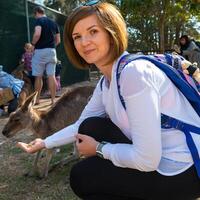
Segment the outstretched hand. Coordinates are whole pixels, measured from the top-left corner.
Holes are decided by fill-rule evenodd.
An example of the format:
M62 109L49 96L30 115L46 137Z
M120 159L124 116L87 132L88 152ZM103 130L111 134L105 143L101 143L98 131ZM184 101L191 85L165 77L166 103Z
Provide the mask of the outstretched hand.
M16 146L20 148L28 153L30 153L31 154L43 149L44 147L45 149L45 144L43 140L39 138L36 139L28 144L27 143L19 142L18 142Z

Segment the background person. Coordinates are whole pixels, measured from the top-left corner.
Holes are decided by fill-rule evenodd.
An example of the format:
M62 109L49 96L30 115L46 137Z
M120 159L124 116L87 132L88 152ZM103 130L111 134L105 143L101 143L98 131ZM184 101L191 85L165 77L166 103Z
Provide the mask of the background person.
M61 96L62 91L61 88L62 90L61 85L61 74L62 64L60 60L57 60L56 67L55 75L56 81L56 96Z
M34 55L32 61L32 73L34 77L35 75L35 90L38 91L38 94L36 103L38 104L43 83L42 77L45 70L48 77L48 85L51 96L52 105L54 103L56 90L55 69L57 60L56 51L56 47L60 42L60 35L58 25L52 20L47 17L46 18L45 12L43 8L39 6L34 8L34 13L36 20L35 24L35 28L32 40L32 45L34 45L35 51L34 50Z
M180 44L181 55L191 62L192 63L196 62L199 69L200 67L200 48L196 45L194 41L190 39L191 38L187 35L182 35L179 40L180 41L179 45Z
M33 51L33 47L31 43L25 43L24 49L25 51L22 55L22 57L20 63L24 64L24 67L27 72L28 77L29 77L33 85L34 85L34 77L32 75L32 63Z
M4 93L3 89L8 88L10 88L12 93L13 98L11 99L7 102L5 103L8 103L8 112L9 114L17 109L18 105L18 98L22 88L25 82L19 79L14 78L12 75L7 73L3 71L3 67L4 66L0 65L0 98L3 97ZM1 108L3 110L5 105L1 105L0 109Z
M200 127L200 122L199 117L187 100L177 89L167 76L153 64L145 60L138 60L130 62L123 70L120 77L120 92L125 100L126 110L123 107L118 93L116 68L122 56L127 55L127 32L125 23L120 13L113 5L106 3L99 3L92 6L83 6L76 9L67 19L64 32L64 43L69 58L75 66L85 68L94 63L104 75L104 80L98 83L92 97L76 123L67 127L44 140L40 139L35 140L29 144L21 143L17 145L30 153L35 152L43 148L51 148L69 143L75 141L80 155L87 157L75 164L71 170L70 179L70 183L73 190L81 199L94 200L107 199L111 200L166 199L191 199L200 196L200 183L193 162L191 154L187 146L184 133L175 129L169 129L165 130L161 129L161 112L167 115L171 116Z

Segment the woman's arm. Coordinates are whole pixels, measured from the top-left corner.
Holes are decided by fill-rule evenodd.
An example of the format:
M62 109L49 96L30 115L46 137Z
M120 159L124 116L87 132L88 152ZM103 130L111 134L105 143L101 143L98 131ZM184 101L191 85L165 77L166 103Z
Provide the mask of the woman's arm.
M112 161L116 166L132 168L137 169L143 171L151 171L156 170L158 166L161 158L161 138L160 115L160 96L158 90L155 86L162 84L161 79L157 78L157 72L154 71L154 68L151 63L145 61L139 60L124 69L121 75L120 80L121 93L125 101L127 115L128 117L131 135L131 138L134 144L108 144L103 147L103 153L104 157Z
M194 51L200 51L199 47L194 43L196 42L191 41L189 47L185 50L183 50L183 56L187 56L191 55Z
M38 143L35 143L31 142L30 144L18 143L18 146L24 150L30 153L35 152L35 149L39 150L42 148L51 148L61 146L70 143L74 142L76 139L76 134L78 133L78 129L81 122L85 119L89 117L96 116L102 116L105 112L104 107L102 101L102 92L100 88L99 84L98 84L90 100L84 109L79 119L73 124L57 132L43 140L38 141Z

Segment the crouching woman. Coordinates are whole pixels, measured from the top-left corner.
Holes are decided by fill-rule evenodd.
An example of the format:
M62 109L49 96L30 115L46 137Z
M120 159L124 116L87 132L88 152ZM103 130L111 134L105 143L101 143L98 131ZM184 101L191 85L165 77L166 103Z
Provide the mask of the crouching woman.
M161 113L174 117L200 128L200 118L187 100L177 89L167 76L153 64L142 59L130 62L122 71L119 80L120 88L117 84L118 75L116 70L121 58L127 54L127 32L125 22L117 8L108 3L98 3L91 5L81 6L73 11L66 21L64 33L64 42L67 54L76 67L85 68L94 63L105 77L99 81L91 98L77 122L48 137L44 140L38 139L34 141L30 145L18 142L18 146L31 154L43 148L52 148L76 141L79 154L86 158L73 165L70 176L70 184L75 194L84 200L109 200L170 199L193 199L200 196L200 182L195 169L192 157L183 132L176 129L161 129ZM119 96L119 89L123 98L126 110L123 106Z

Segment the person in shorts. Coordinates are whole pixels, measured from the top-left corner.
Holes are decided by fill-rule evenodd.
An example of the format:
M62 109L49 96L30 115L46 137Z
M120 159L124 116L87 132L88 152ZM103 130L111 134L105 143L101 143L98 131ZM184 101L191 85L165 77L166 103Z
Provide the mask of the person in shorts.
M54 103L56 91L56 86L55 71L57 60L56 50L56 46L60 43L60 34L58 25L51 19L47 17L46 17L44 9L40 6L38 6L34 8L34 15L36 19L35 24L35 28L32 40L32 44L34 47L34 54L32 60L32 75L35 76L35 83L34 85L35 89L38 93L37 97L36 104L39 104L40 94L42 89L43 83L43 74L45 70L48 78L48 85L51 96L51 100L52 104Z

